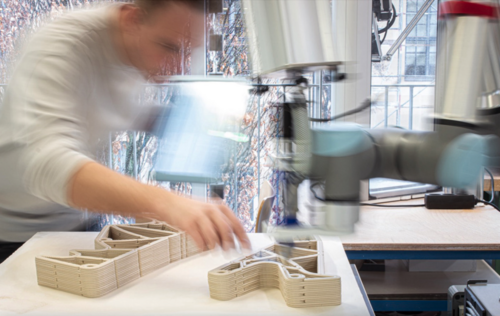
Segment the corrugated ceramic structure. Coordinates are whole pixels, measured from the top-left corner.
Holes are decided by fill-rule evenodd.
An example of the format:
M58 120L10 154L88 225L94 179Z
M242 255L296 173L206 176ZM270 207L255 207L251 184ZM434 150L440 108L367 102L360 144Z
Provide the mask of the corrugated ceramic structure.
M106 226L95 239L95 250L71 250L69 256L36 256L37 284L90 298L101 297L143 276L169 264L194 255L200 252L193 240L183 232L163 222L151 220L151 222L126 225L114 225ZM211 298L219 300L229 300L260 288L273 287L280 289L287 305L291 307L308 307L341 305L341 288L340 277L318 274L318 254L316 241L297 241L292 248L276 244L251 255L232 262L209 272L208 277Z
M318 254L316 241L301 241L294 243L294 247L290 248L286 246L277 244L251 255L232 262L209 272L208 277L211 297L220 300L229 300L243 295L251 291L263 288L279 288L287 305L291 307L309 307L332 306L341 305L341 280L339 276L331 276L318 274Z
M114 225L106 226L99 234L95 240L95 250L76 250L70 251L70 256L59 257L45 256L36 257L36 264L38 284L44 286L91 298L101 297L145 275L169 264L194 255L200 252L192 239L177 229L163 222L153 221L152 222L127 225Z

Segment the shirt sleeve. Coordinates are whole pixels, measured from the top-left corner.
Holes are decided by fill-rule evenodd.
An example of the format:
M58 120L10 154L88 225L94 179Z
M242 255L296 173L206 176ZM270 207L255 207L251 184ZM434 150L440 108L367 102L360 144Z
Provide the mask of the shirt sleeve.
M25 86L23 107L21 116L24 121L21 125L23 129L20 133L24 147L21 163L24 170L23 182L27 191L31 194L44 200L68 206L68 185L73 175L86 163L93 160L84 153L88 153L86 138L86 108L81 96L89 92L88 76L84 76L85 70L83 65L70 56L52 55L46 55L27 63L30 67L19 74Z

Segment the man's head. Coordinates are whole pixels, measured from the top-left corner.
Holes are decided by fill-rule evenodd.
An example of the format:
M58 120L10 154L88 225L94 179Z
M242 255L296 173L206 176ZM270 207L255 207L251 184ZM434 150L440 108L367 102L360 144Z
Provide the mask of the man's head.
M203 38L203 8L204 0L135 0L135 4L122 6L119 16L119 26L122 36L122 41L128 58L133 65L142 71L153 74L166 62L177 59L182 49L182 43L186 42L188 35L192 46L200 46Z

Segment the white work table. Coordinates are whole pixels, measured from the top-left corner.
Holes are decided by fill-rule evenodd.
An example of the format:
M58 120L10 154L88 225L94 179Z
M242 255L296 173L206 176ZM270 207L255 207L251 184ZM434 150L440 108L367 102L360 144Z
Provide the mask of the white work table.
M98 233L87 232L81 233L44 232L38 233L0 266L0 315L121 315L159 315L163 314L180 315L348 315L365 316L369 313L340 242L336 237L322 238L325 273L340 275L342 284L342 305L334 307L314 308L291 308L286 305L279 289L264 289L255 291L230 301L218 301L210 298L207 277L207 272L244 255L240 254L223 254L219 252L204 253L167 266L135 281L101 298L91 299L44 287L38 285L36 279L35 256L42 255L65 256L73 249L94 249L94 240ZM264 234L249 234L254 251L272 244L271 240Z

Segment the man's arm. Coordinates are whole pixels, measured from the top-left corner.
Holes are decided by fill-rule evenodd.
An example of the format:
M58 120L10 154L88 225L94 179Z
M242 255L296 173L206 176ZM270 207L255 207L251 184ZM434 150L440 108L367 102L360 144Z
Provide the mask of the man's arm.
M86 156L85 131L85 110L78 107L76 98L89 90L88 76L83 76L88 70L84 59L75 57L72 51L55 54L35 54L27 56L24 67L16 75L16 79L26 93L17 109L24 125L16 132L24 143L24 152L19 162L24 171L23 178L27 192L44 200L81 209L87 209L98 212L111 212L131 216L143 216L148 213L160 220L164 220L190 234L201 248L212 248L219 243L225 248L233 246L232 233L235 233L245 246L247 238L241 225L229 209L225 206L206 204L181 197L159 188L145 185L111 170L93 161Z
M212 249L217 245L221 245L226 250L234 247L233 240L233 232L246 248L250 248L250 243L241 225L230 209L223 205L218 205L203 203L185 198L174 194L160 188L142 184L128 177L119 174L95 162L89 162L79 169L72 178L68 187L68 199L71 206L80 209L87 209L91 211L112 212L126 216L134 216L138 217L151 216L157 219L165 221L186 232L194 239L200 249Z

